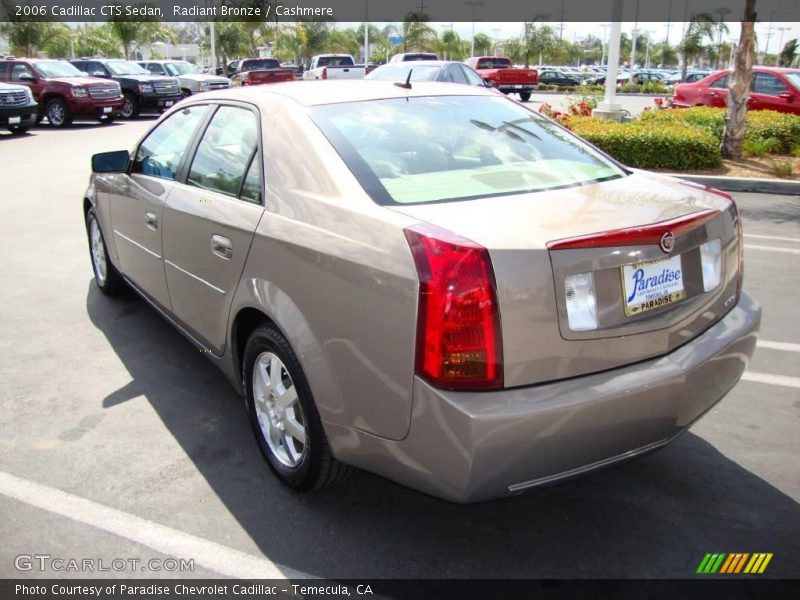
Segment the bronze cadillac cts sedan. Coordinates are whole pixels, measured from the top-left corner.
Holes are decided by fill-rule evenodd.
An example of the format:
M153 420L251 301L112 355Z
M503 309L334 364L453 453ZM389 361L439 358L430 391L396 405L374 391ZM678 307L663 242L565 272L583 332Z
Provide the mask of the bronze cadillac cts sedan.
M83 204L96 283L107 294L129 284L205 353L243 394L254 434L272 470L285 483L298 490L319 489L342 478L353 465L450 501L469 502L496 498L591 471L666 445L720 400L739 380L754 350L761 310L742 288L742 232L736 205L727 194L623 167L551 121L492 91L452 84L330 81L280 84L209 93L186 100L164 115L132 151L97 154Z

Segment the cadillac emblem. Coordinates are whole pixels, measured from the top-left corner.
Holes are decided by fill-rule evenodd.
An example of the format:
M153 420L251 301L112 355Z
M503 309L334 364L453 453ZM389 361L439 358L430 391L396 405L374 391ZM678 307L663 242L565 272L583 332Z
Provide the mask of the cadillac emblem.
M674 246L675 238L672 232L668 231L661 236L660 242L660 247L664 253L670 253Z

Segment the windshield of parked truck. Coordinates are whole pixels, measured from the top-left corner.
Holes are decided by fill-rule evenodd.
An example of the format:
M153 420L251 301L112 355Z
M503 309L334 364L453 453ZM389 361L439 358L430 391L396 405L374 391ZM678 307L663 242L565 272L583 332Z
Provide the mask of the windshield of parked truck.
M41 77L45 78L70 77L81 77L86 75L71 64L63 61L57 61L38 61L32 64Z
M107 68L112 72L112 74L117 76L149 74L149 72L137 63L130 61L110 61L106 63Z
M172 76L176 76L190 74L199 74L200 70L193 64L186 62L171 62L169 63L165 63L165 68L168 74Z
M590 184L624 176L624 171L579 139L553 122L509 99L493 96L438 96L397 98L316 106L309 109L310 115L370 196L379 204L402 204L471 199L524 193Z

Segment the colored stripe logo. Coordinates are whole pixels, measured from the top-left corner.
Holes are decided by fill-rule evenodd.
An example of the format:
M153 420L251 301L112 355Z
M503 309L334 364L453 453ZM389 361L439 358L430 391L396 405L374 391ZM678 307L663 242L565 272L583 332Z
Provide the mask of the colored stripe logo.
M696 571L699 574L738 574L742 573L747 574L760 574L765 572L767 566L773 557L773 553L706 553Z

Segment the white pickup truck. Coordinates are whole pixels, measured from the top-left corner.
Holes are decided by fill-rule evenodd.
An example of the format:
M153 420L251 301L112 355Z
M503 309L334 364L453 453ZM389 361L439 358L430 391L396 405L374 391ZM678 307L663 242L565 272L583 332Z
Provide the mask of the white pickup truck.
M356 65L352 56L345 54L325 54L312 57L310 65L303 75L303 79L310 80L341 79L361 79L365 77L367 70L366 65Z

